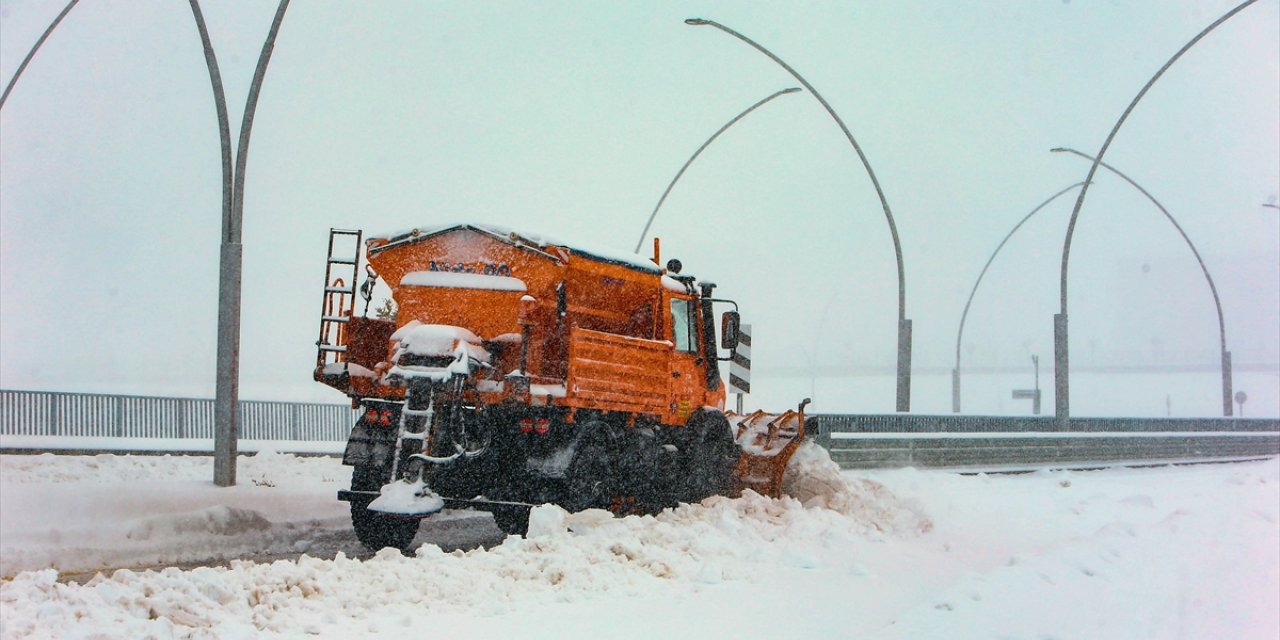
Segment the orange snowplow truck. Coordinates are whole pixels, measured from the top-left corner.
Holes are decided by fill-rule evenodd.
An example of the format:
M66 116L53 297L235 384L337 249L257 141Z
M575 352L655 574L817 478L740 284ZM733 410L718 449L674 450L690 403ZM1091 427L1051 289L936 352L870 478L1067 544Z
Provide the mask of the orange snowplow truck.
M737 347L739 319L735 302L712 298L713 285L683 274L676 259L660 269L656 240L654 260L582 248L493 226L460 223L365 239L366 281L357 291L362 232L331 229L315 379L346 394L360 411L342 461L353 468L351 488L338 493L350 506L354 528L365 546L407 548L421 518L445 507L486 510L506 533L524 534L532 505L555 503L571 511L600 507L620 514L647 513L714 495L733 495L745 488L777 496L785 463L803 436L803 408L781 414L726 415L719 350ZM373 289L380 277L391 290L395 319L367 316ZM717 302L734 307L721 315L719 349L713 307ZM358 297L364 300L364 313L354 313Z

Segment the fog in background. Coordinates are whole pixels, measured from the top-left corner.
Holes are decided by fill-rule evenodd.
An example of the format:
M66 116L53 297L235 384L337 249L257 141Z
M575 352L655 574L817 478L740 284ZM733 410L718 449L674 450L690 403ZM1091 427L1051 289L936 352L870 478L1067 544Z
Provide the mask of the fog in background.
M1166 59L1236 2L1018 2L360 3L295 0L284 18L256 112L245 187L241 398L341 402L342 396L312 380L329 227L377 233L456 221L487 222L630 252L664 188L697 147L743 109L796 81L767 57L713 27L685 25L690 16L716 20L758 41L805 76L841 116L865 152L894 212L905 260L907 317L914 322L913 412L949 412L958 323L976 276L1002 237L1037 204L1086 176L1090 163L1049 149L1068 146L1095 155L1123 109ZM0 114L0 382L5 388L213 397L221 191L219 138L208 74L188 2L84 0L73 10L28 66ZM779 410L810 394L821 412L891 412L897 326L897 276L889 227L866 171L839 129L810 93L781 96L740 121L704 151L671 192L653 225L664 252L735 300L753 329L755 388L746 405ZM1280 156L1280 2L1261 0L1213 32L1174 65L1137 106L1105 157L1167 206L1199 249L1219 289L1238 389L1249 393L1244 415L1280 415L1280 209ZM1101 170L1081 210L1069 260L1073 415L1221 415L1217 317L1209 288L1184 240L1145 196ZM996 259L972 302L961 347L965 413L1030 413L1030 402L1010 400L1010 389L1033 385L1032 355L1039 356L1045 411L1052 414L1052 344L1063 240L1075 193L1057 199L1024 225ZM203 2L226 89L235 140L247 90L276 2ZM65 1L0 0L0 82L6 82Z

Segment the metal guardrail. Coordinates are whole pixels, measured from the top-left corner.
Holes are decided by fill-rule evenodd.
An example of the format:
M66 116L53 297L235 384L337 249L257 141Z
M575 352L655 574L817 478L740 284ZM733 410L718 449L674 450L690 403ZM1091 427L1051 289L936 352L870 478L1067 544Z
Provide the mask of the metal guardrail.
M896 414L878 415L843 415L819 414L809 416L806 428L843 468L916 467L999 467L1045 465L1083 465L1091 463L1220 459L1280 455L1280 420L1233 418L1073 418L1063 423L1052 417L1010 417ZM35 391L0 390L0 436L33 436L196 440L213 438L213 400ZM344 404L240 401L239 439L248 440L345 443L359 413Z
M927 467L972 467L995 468L1042 466L1086 466L1102 463L1133 462L1166 462L1280 456L1280 420L1231 418L1073 418L1062 422L1050 417L888 415L810 415L805 426L844 468Z
M143 438L210 439L214 437L214 401L210 399L177 398L12 390L0 390L0 434L30 436L62 436L104 438ZM260 401L240 401L239 406L239 438L249 440L272 440L345 442L358 414L349 405Z
M815 423L822 432L962 433L1005 432L1158 432L1181 431L1201 432L1274 431L1280 430L1280 420L1256 418L1101 418L1089 417L1071 418L1063 422L1052 416L983 416L961 415L871 414L816 414L811 416L805 426Z

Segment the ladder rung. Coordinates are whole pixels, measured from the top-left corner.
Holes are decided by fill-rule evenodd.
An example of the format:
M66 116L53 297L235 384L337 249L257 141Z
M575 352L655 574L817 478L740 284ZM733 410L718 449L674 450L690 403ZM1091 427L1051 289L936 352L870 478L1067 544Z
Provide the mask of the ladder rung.
M333 293L354 294L354 288L325 287L325 293Z
M356 230L335 229L337 228L331 230L331 234L338 235L359 235L362 231Z
M413 416L424 416L432 414L432 410L414 410L406 408L402 410L403 414Z
M404 433L399 436L403 440L425 440L425 433Z
M356 259L350 259L332 258L328 259L330 264L337 264L356 265Z
M343 353L347 352L347 346L337 346L324 344L318 345L318 346L321 351L338 352Z
M345 316L323 316L321 321L329 322L348 323L350 320L350 318Z

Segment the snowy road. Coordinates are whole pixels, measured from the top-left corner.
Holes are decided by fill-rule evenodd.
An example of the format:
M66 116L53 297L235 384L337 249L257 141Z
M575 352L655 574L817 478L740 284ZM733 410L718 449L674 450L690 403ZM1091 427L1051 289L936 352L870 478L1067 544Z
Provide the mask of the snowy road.
M206 478L210 458L199 456L3 456L0 482L0 577L9 578L19 571L46 566L59 567L62 580L86 581L99 571L176 567L226 566L233 560L269 562L303 556L331 560L340 553L349 558L365 559L374 556L356 540L347 515L347 505L336 500L337 489L347 487L350 471L331 458L309 458L269 453L242 458L240 487L216 488ZM498 545L506 538L487 514L463 511L443 513L423 521L414 545L433 544L448 552Z
M252 551L231 558L215 549L211 555L173 563L147 564L91 568L75 572L60 571L59 581L84 583L93 578L96 573L125 569L137 571L156 570L171 566L186 570L202 567L228 567L234 561L269 563L281 560L296 562L304 556L317 559L332 560L341 554L348 558L368 560L376 554L362 546L349 526L341 526L335 529L317 529L306 531L284 532L279 545L288 549ZM427 544L436 546L447 552L458 550L467 551L478 548L491 548L502 543L506 536L493 522L488 514L472 512L445 512L436 517L424 520L412 545L414 548Z
M713 499L650 517L615 518L538 508L528 538L502 538L486 516L455 514L424 524L415 556L364 553L349 534L346 505L333 499L347 472L332 459L265 455L241 459L241 486L221 490L210 485L208 458L125 456L0 456L0 562L8 579L0 581L0 638L397 638L413 635L467 638L941 638L1268 638L1280 635L1280 462L977 476L910 469L822 475L829 491L812 493L807 502L761 498ZM100 567L192 565L211 558L246 558L210 568L111 571L96 577L66 576Z

